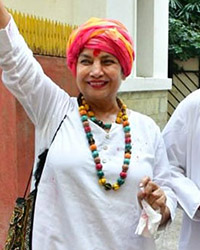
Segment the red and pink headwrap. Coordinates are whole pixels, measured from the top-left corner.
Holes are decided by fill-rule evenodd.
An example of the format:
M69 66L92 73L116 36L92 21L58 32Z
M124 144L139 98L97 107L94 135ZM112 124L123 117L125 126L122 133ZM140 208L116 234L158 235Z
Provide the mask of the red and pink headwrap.
M78 57L83 48L96 49L107 52L111 54L117 58L122 68L123 73L126 77L131 73L134 56L133 45L132 40L126 28L123 24L118 21L110 19L93 18L91 18L85 23L72 32L69 38L67 45L67 65L74 75L76 75L76 66Z

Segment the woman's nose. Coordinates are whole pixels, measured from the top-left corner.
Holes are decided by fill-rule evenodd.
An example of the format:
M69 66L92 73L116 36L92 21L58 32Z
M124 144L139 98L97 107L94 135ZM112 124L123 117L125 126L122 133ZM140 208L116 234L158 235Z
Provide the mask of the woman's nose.
M95 62L94 61L91 67L90 74L90 76L96 77L99 77L103 75L103 72L101 63L98 61Z

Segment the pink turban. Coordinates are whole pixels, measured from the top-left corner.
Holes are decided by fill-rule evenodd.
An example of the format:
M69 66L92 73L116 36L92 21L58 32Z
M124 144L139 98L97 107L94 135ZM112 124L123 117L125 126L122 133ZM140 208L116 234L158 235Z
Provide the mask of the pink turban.
M76 66L78 57L81 52L84 48L94 49L98 49L106 52L111 54L117 58L122 68L123 73L126 77L131 73L134 56L133 45L132 40L126 28L123 24L118 21L109 19L90 18L87 22L83 24L71 33L70 37L67 44L67 65L74 75L76 75Z

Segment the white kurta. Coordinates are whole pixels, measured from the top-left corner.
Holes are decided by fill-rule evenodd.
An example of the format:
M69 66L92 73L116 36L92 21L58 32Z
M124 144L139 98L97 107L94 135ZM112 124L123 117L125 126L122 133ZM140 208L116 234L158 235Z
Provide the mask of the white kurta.
M179 250L200 250L200 211L196 211L200 205L200 90L197 90L184 99L177 108L163 131L163 135L166 146L171 168L173 179L173 187L177 195L178 201L185 212L184 213L181 233L179 246Z
M141 179L145 176L149 176L165 190L167 197L167 203L173 217L176 204L176 198L170 188L170 175L168 169L168 162L164 145L159 129L152 119L133 111L130 112L129 120L131 125L132 145L132 157L126 183L117 191L106 191L99 185L94 163L80 119L78 111L77 99L71 97L45 76L40 66L35 60L19 34L12 20L5 30L0 30L0 65L3 69L3 81L7 87L21 103L35 126L36 156L46 147L48 147L55 131L65 114L67 115L49 151L39 187L35 210L35 216L33 230L33 250L43 249L50 250L113 250L121 249L128 250L154 250L154 240L135 235L135 231L141 212L137 199L138 186ZM90 120L90 125L100 154L105 175L111 183L115 182L119 175L123 163L124 147L124 133L121 125L113 123L109 134Z

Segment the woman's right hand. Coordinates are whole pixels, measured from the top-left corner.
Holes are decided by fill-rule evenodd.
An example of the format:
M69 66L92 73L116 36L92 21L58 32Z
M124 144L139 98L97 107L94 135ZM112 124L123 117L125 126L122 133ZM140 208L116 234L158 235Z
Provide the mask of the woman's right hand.
M138 200L141 206L141 202L143 199L155 210L159 210L162 216L162 219L160 225L165 224L170 218L170 211L168 207L166 205L166 196L163 190L154 182L148 177L144 177L141 181L140 183L140 187L141 189L138 193Z
M0 29L2 29L6 27L10 19L10 15L9 14L4 6L3 2L1 1L3 0L0 0Z

